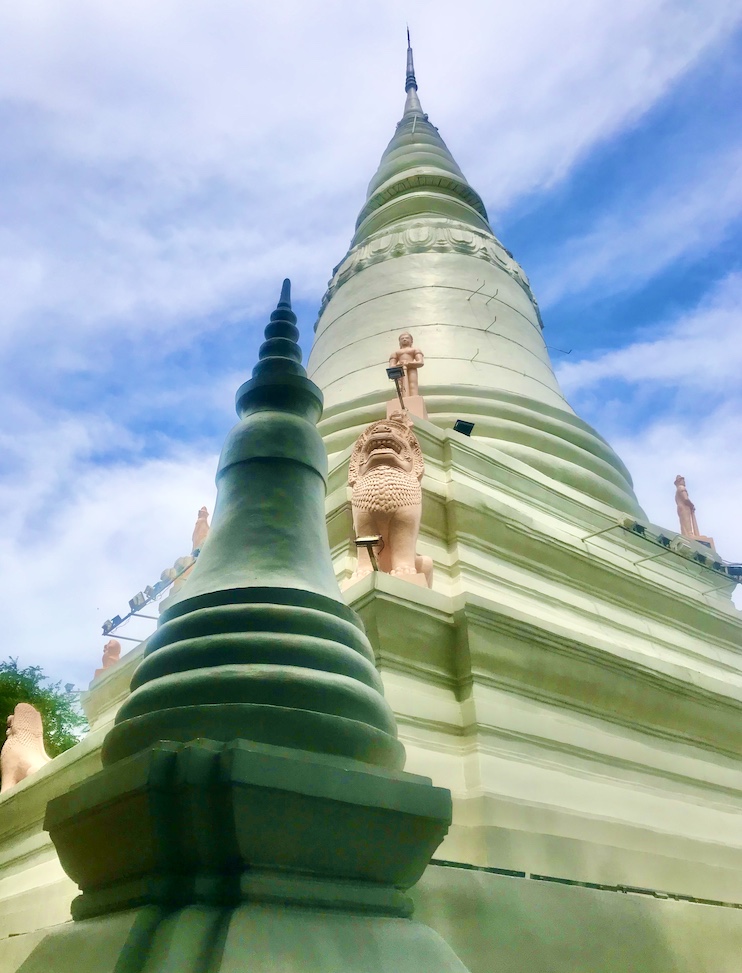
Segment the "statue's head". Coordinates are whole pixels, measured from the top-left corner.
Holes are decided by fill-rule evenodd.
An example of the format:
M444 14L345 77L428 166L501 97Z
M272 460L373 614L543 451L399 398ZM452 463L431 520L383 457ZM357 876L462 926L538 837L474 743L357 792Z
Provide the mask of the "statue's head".
M685 485L685 480L683 476L679 475L675 477L674 485L677 487L684 487Z
M413 341L412 334L406 332L399 335L399 342L400 348L412 347Z
M198 519L201 520L207 519L208 515L208 510L204 505L198 510Z
M113 660L118 661L121 653L121 645L119 641L115 639L111 639L104 645L103 652L103 660Z
M8 717L8 723L7 736L21 736L27 738L34 738L41 742L43 735L43 726L41 716L33 705L21 702L17 704L12 715Z
M424 463L420 446L412 430L412 423L402 412L392 414L390 418L373 423L364 430L355 443L349 466L349 482L351 487L371 469L377 467L389 467L398 469L413 476L417 479L421 479L424 471Z

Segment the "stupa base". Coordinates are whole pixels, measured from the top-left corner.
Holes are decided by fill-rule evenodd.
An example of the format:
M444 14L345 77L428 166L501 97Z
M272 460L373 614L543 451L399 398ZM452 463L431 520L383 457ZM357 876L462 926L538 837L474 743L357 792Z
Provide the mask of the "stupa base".
M451 810L450 792L433 786L428 778L367 765L354 760L240 740L227 744L202 739L185 745L166 741L107 768L48 805L46 823L63 867L84 893L72 902L72 917L78 920L148 904L173 909L196 903L232 907L243 901L259 901L389 916L410 916L413 907L405 891L418 880L449 827Z
M30 950L15 949L19 961L3 973L117 973L125 967L127 973L154 970L196 973L207 969L213 973L364 973L468 973L466 968L443 939L428 926L410 919L389 918L261 904L248 903L229 909L197 905L169 912L153 906L49 928Z

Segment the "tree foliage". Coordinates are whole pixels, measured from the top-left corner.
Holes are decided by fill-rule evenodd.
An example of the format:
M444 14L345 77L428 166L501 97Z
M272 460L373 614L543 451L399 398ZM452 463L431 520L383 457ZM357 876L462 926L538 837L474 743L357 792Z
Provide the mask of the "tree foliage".
M0 728L5 729L8 716L12 715L17 703L22 702L30 703L41 713L44 729L44 740L47 753L52 757L64 752L78 742L82 733L88 729L87 721L80 711L76 693L62 689L61 682L51 683L38 665L19 668L17 659L10 658L0 663Z

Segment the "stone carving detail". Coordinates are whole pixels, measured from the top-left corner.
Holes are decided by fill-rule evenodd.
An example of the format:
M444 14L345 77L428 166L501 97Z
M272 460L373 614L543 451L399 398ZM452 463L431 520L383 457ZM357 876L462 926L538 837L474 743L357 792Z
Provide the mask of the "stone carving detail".
M103 649L102 664L101 668L96 669L95 674L95 679L107 669L115 665L120 659L122 648L119 641L112 638L105 644Z
M335 269L321 304L318 320L315 324L315 331L325 308L336 291L358 272L384 260L413 253L437 252L467 254L486 261L505 271L521 286L534 306L539 324L543 327L539 308L527 277L519 265L494 236L467 226L449 221L412 223L401 229L381 231L350 251L345 258Z
M430 588L432 581L432 558L418 556L416 549L422 510L422 493L420 483L424 470L424 462L420 446L412 431L412 423L403 413L397 412L388 419L371 423L358 438L354 446L349 466L349 484L352 489L353 524L356 537L381 536L383 545L378 553L379 570ZM358 565L350 580L351 584L373 571L367 549L361 547L358 551Z
M714 548L715 546L712 538L700 534L695 513L695 506L689 497L684 477L679 474L675 479L676 492L675 498L682 536L698 541Z
M0 753L0 764L1 778L0 793L7 791L49 762L51 758L46 753L43 740L43 726L41 716L33 705L26 703L17 703L13 715L8 717L7 737Z

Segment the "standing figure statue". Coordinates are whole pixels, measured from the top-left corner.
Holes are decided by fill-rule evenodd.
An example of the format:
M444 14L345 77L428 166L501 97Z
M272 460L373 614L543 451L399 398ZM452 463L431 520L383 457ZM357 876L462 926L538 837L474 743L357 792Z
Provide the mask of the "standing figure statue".
M679 474L675 479L676 493L675 498L682 536L695 539L699 536L699 532L695 514L695 506L690 499L688 493L684 477Z
M402 396L419 396L418 369L424 366L423 352L413 346L413 339L410 333L406 332L399 335L399 348L389 358L389 367L403 367L406 376L402 380Z
M192 536L192 554L194 554L202 549L209 532L210 527L208 520L209 513L207 507L203 506L198 511L197 519Z
M50 761L44 747L42 718L37 709L30 704L21 702L16 705L13 714L7 718L7 738L0 753L0 768L1 776L0 793L10 789Z
M684 477L679 475L675 479L676 492L675 497L680 526L681 535L701 543L715 550L715 546L713 538L700 534L695 513L695 506L689 497Z

